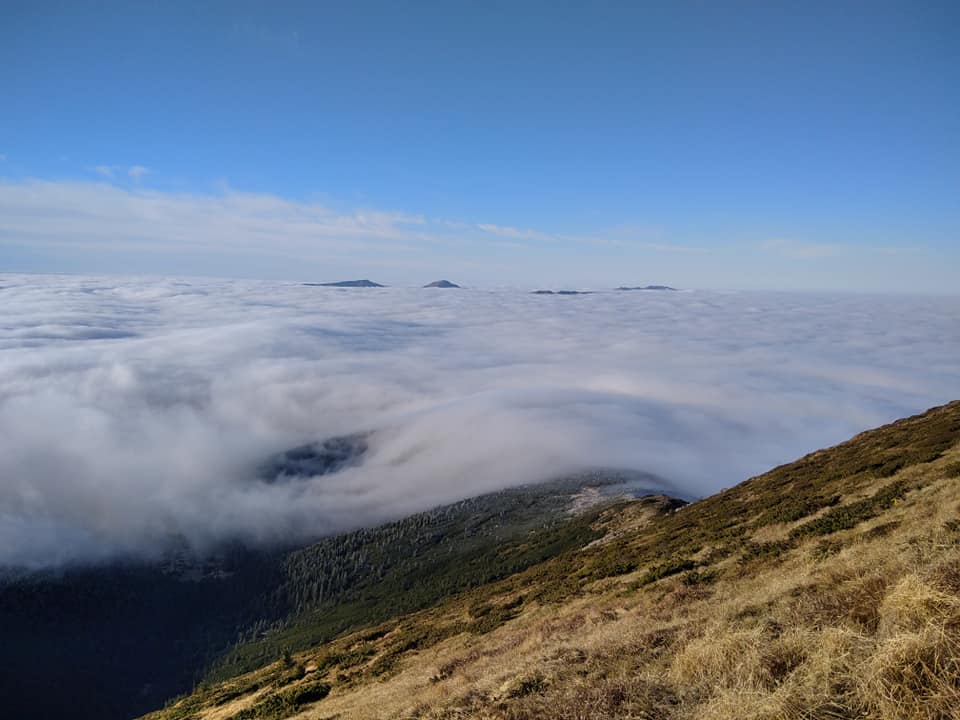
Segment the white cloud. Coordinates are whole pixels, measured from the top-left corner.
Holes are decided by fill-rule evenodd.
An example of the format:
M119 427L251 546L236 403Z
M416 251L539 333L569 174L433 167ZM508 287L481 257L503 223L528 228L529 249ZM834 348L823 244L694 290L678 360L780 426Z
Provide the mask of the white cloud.
M545 241L554 241L560 238L548 234L532 230L523 230L506 226L500 226L493 224L478 224L477 227L482 231L493 234L514 239L521 239Z
M517 291L336 290L285 283L0 275L4 319L0 336L0 562L48 563L151 551L176 531L201 544L232 536L258 542L291 533L304 536L383 520L458 498L591 465L631 467L660 474L674 493L705 494L864 429L951 399L960 383L959 300L743 293L602 293L576 297L536 296ZM300 484L267 486L253 479L252 468L269 453L315 439L372 429L370 456L362 466ZM277 209L263 198L259 213ZM321 222L351 223L334 214Z
M90 169L95 173L106 180L112 180L118 175L126 175L135 182L139 182L147 175L151 173L150 169L142 165L125 166L121 165L111 165L101 164Z
M23 182L0 182L0 238L28 245L126 249L147 251L199 249L324 258L333 252L389 243L395 250L405 242L433 241L435 234L417 231L426 222L422 216L362 209L339 213L316 203L291 201L272 195L227 191L213 196L126 188L100 183L32 180Z
M850 247L830 244L802 244L776 239L745 253L745 247L714 241L708 246L673 243L667 231L613 226L609 234L559 234L492 223L469 223L408 212L368 208L346 208L315 199L288 199L271 194L236 191L225 184L210 194L149 189L143 169L102 165L100 182L0 179L0 244L18 248L18 269L170 273L187 268L194 274L308 278L322 280L367 277L389 283L420 282L447 276L465 283L538 287L667 284L673 286L835 288L948 292L955 289L950 246L928 251L886 247ZM795 272L784 272L779 258L829 258L837 261L794 263ZM860 262L867 253L872 263Z
M661 242L656 243L621 237L622 233L609 236L588 236L544 233L536 230L518 228L487 223L480 223L475 226L483 232L515 240L525 240L543 243L591 245L596 246L618 246L629 245L635 248L640 248L657 252L674 253L702 253L707 251L703 248Z

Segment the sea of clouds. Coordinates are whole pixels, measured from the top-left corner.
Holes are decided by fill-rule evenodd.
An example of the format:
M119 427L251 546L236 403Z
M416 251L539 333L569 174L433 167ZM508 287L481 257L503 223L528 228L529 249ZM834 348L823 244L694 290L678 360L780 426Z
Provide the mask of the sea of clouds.
M960 299L757 293L608 291L576 296L540 296L522 290L334 289L275 282L20 275L0 275L0 565L42 566L156 555L174 535L202 549L224 540L282 542L374 523L473 495L593 466L640 469L664 478L664 490L684 496L702 496L863 430L960 397ZM372 432L364 463L335 474L269 485L256 478L256 467L272 454L303 443L356 432Z

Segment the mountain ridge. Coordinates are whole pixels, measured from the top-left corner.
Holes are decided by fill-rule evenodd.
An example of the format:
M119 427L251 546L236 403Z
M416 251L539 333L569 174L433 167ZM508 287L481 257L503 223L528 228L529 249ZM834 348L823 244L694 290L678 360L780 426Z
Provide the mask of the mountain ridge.
M303 283L304 286L319 287L340 287L344 288L353 287L376 288L382 288L386 286L367 279L362 279L358 280L350 280L330 282L320 283Z
M673 287L664 285L649 285L645 286L621 286L616 289L622 291L675 291L678 289Z
M507 575L591 538L588 506L575 518L566 513L584 485L617 492L658 480L645 474L602 470L473 497L371 528L363 528L288 547L250 549L238 544L224 546L213 555L198 555L185 545L174 545L160 563L128 560L99 567L69 567L56 570L11 573L0 581L0 706L15 717L126 718L153 708L204 678L222 679L268 664L284 647L296 650L389 617L433 605L445 596ZM257 468L260 482L294 483L304 476L336 472L363 458L367 437L361 434L327 439L272 455ZM67 667L78 656L87 660L58 680L58 693L45 693L52 668Z
M600 510L590 525L599 536L513 575L454 595L434 607L376 624L220 684L206 687L148 718L283 718L287 717L552 718L656 717L660 718L793 717L805 707L806 717L946 718L960 697L960 645L960 401L864 433L745 481L718 494L679 508L655 499L622 501Z

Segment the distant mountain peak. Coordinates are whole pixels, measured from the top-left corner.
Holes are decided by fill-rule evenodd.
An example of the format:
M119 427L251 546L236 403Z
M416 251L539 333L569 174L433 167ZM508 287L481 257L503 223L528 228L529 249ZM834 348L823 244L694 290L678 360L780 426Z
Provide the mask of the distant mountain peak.
M636 286L632 287L626 286L621 286L617 288L617 290L626 291L638 290L651 291L676 291L676 288L664 285L648 285L646 286Z
M534 290L531 294L546 295L571 295L592 294L592 291L560 290Z
M424 288L459 288L462 287L448 280L442 279L430 283L424 286Z
M303 283L304 285L309 286L340 287L386 287L383 285L372 281L368 279L363 279L359 280L350 280L333 282L319 283Z

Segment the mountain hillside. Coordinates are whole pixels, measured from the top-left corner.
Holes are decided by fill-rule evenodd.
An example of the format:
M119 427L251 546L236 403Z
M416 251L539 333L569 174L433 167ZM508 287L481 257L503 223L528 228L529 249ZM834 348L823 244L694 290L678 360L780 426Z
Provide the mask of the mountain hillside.
M618 502L597 512L582 543L502 579L469 588L426 610L404 613L299 652L279 652L275 663L222 682L201 684L193 693L148 716L151 720L283 718L547 718L951 718L960 706L960 401L860 435L687 506L659 497Z
M225 679L269 664L285 650L304 650L342 633L433 605L451 595L510 575L566 550L579 547L599 536L590 523L607 497L656 487L658 479L646 474L596 470L540 484L502 490L429 510L375 528L365 528L317 540L305 547L251 548L229 544L210 556L197 557L185 544L170 549L162 563L126 561L100 566L34 571L0 568L0 710L12 717L120 720L142 713L193 687L200 679ZM258 470L265 483L297 483L303 474L326 474L360 460L366 449L366 438L359 434L306 445L269 457ZM55 683L58 692L46 692Z

